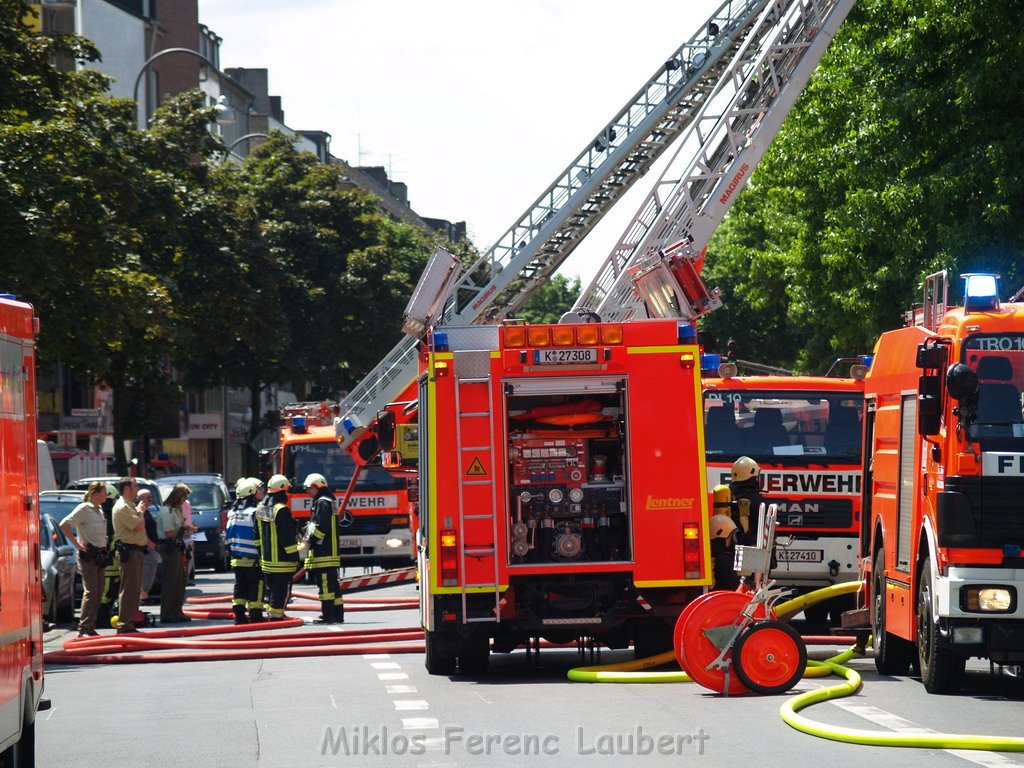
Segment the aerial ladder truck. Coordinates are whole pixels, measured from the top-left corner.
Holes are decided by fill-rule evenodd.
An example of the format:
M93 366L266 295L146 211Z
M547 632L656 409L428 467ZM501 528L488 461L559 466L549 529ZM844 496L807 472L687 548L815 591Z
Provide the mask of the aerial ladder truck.
M460 274L458 260L442 252L434 255L407 309L405 329L410 339L350 396L336 425L340 443L352 446L375 419L391 423L377 430L386 449L394 442L393 417L380 409L402 395L400 413L414 406L419 415L420 574L429 671L482 671L490 648L508 650L537 635L563 641L590 635L610 645L629 640L653 649L683 605L709 584L707 505L693 312L677 320L634 324L570 322L556 326L494 325L503 313L515 311L576 243L566 232L583 232L572 222L597 221L603 198L568 197L559 209L558 181L537 204L548 207L541 220L566 222L562 230L538 228L543 241L524 239L509 250L500 243L482 261ZM683 131L699 142L699 157L714 158L719 167L700 184L723 179L737 151L750 148L729 132L705 134L698 128L713 105L734 105L734 110L713 113L715 125L749 116L738 108L761 96L756 122L743 128L749 135L761 125L780 125L767 119L776 108L786 112L796 95L784 85L806 80L850 3L779 3L742 6L752 16L722 26L713 18L698 36L721 36L723 28L745 30L718 67L706 94ZM657 397L643 395L651 379L678 383L681 394L671 415L682 436L651 451L650 436L658 431ZM582 156L610 150L629 120L609 125ZM686 219L677 215L658 231L673 239ZM416 369L406 374L397 362L404 354L418 358ZM733 191L714 213L720 220L740 182L732 180ZM745 170L750 172L764 150L747 154ZM676 494L658 483L670 479L685 488ZM683 47L676 58L706 64ZM672 60L651 82L680 68ZM531 261L507 261L531 248ZM419 392L412 391L410 373L418 373ZM718 135L718 147L706 147L709 136ZM492 269L487 281L478 278L484 266ZM581 180L578 170L559 178Z
M688 41L679 47L490 249L461 272L445 301L442 322L451 325L491 323L515 314L634 183L685 134L698 147L693 159L706 174L700 186L732 188L721 205L708 212L705 242L761 156L748 138L757 135L762 142L768 142L854 0L726 0ZM358 449L378 413L390 403L416 399L412 385L417 375L419 338L424 329L411 320L406 327L408 334L344 399L335 429L340 444L363 461L376 451ZM687 248L699 252L698 239L685 230L686 218L679 215L678 194L667 207L664 182L655 195L656 220L667 225L646 228L660 237L661 247L684 237L694 239ZM733 155L742 148L749 159L744 176L736 178ZM618 249L611 269L615 275L634 261ZM707 133L708 122L725 126ZM761 92L761 101L752 106L749 100ZM714 117L724 104L736 106ZM633 254L647 254L647 247L633 249ZM647 211L637 218L646 221Z

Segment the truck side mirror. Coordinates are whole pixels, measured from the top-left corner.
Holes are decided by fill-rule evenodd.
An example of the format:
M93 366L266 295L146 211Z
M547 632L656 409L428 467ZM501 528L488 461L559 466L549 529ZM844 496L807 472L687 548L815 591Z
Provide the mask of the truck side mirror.
M948 367L946 374L946 386L951 397L958 401L971 400L977 395L979 384L977 373L964 363L956 363Z
M376 434L380 450L387 452L395 450L396 444L396 420L394 412L389 410L382 410L377 412L377 417L374 429Z
M943 367L945 362L945 348L937 345L929 345L927 342L918 346L916 358L916 367L920 369L937 369Z
M940 432L941 414L941 378L937 375L925 375L920 377L919 382L918 409L918 433L922 436L936 435Z

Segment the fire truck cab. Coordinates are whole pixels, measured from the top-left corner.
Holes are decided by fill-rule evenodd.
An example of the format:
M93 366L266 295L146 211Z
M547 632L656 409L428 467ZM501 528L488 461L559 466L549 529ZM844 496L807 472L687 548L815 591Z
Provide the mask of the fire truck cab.
M861 430L864 406L862 365L855 366L858 377L756 375L731 375L729 363L721 366L722 374L704 378L704 415L709 489L729 482L732 464L742 455L754 459L761 468L760 483L766 502L778 505L776 552L778 564L770 575L781 586L799 593L857 579L861 504L862 461ZM824 622L831 612L837 623L843 608L852 607L852 598L837 598L810 607L804 612L811 621ZM710 356L717 367L717 355Z
M0 296L0 449L4 460L0 466L0 512L3 522L0 532L0 577L2 581L3 599L0 604L0 765L34 765L35 720L43 689L41 578L37 459L35 376L34 360L36 323L31 306L5 294Z
M884 333L877 342L874 360L866 381L865 451L869 462L865 475L863 555L870 564L871 613L877 668L885 674L905 674L915 657L926 689L937 694L959 691L968 657L978 657L1019 670L1024 662L1024 450L1024 423L1021 394L1024 389L1024 303L1000 303L994 275L967 275L964 307L946 308L946 276L943 271L926 279L924 302L907 327Z
M429 331L421 356L419 384L419 570L427 670L433 674L478 673L486 668L490 649L507 652L538 637L560 644L591 637L610 647L625 647L634 640L639 654L670 647L671 628L682 606L711 582L700 394L699 353L692 325L674 320L645 320L625 323L519 324L436 328Z
M322 402L286 404L281 410L280 446L274 453L274 471L286 475L292 482L289 498L291 512L298 525L304 526L309 514L311 500L301 485L310 473L321 473L343 506L339 511L339 544L342 564L363 564L410 565L414 558L411 532L409 526L409 506L404 480L393 476L378 463L359 465L336 441L331 403ZM351 484L351 491L344 500Z

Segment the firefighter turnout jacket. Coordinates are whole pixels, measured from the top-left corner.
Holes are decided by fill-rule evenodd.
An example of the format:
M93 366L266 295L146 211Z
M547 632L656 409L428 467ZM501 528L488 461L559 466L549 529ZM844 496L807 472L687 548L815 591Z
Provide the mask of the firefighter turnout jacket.
M298 547L293 519L286 499L275 501L273 497L280 494L268 495L256 509L260 562L263 572L267 574L278 573L294 573L298 567Z
M232 567L251 567L258 564L260 553L260 542L255 515L257 507L254 497L250 496L243 499L238 499L228 513L226 532L226 539L230 552L230 563Z
M334 495L326 488L321 488L312 502L307 530L309 550L303 566L308 570L340 567L339 543L337 528L337 520Z

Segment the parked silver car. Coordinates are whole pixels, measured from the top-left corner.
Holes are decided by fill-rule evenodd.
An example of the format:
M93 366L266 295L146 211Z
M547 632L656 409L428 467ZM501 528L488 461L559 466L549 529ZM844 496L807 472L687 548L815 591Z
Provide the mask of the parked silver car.
M79 492L55 491L40 492L40 552L43 587L43 613L45 620L52 624L73 622L76 604L77 584L79 579L75 549L59 528L59 522L82 501L83 494Z

